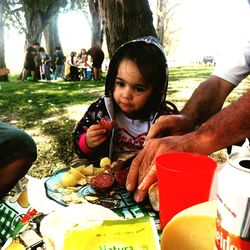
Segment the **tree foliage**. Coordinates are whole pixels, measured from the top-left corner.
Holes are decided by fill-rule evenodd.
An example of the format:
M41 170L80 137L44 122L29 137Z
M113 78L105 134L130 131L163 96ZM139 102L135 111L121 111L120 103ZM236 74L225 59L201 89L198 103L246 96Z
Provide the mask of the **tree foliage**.
M61 7L65 7L68 3L67 0L52 0L54 1L46 0L35 0L37 1L29 0L3 0L4 4L4 18L6 26L13 26L18 29L20 33L24 33L26 38L26 47L34 41L40 41L42 33L46 27L48 25L55 15L57 15Z

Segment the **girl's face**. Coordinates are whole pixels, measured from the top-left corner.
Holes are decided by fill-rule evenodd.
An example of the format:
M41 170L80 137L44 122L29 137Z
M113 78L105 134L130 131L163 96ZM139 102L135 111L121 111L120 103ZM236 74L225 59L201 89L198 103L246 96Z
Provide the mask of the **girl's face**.
M132 61L128 59L124 59L120 63L114 85L114 91L113 95L116 102L120 108L128 117L136 119L137 118L132 115L139 112L137 111L142 111L149 99L153 91L153 85L146 85L143 80L142 76L136 64Z

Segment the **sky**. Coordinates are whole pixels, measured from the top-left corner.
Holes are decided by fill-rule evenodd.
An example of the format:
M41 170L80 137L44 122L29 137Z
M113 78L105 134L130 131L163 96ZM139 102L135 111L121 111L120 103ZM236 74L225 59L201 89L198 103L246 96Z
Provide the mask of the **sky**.
M196 61L207 55L211 55L216 56L224 51L228 47L236 44L237 40L245 38L249 23L250 15L249 16L250 7L247 3L247 0L181 0L181 4L176 12L174 19L175 25L179 28L178 37L178 49L172 57L175 57L177 60ZM67 53L72 50L78 51L82 48L88 49L91 43L90 32L90 28L86 19L81 13L74 12L61 14L59 18L59 30L61 38L61 42L65 52ZM24 35L17 34L14 30L5 32L5 40L6 62L11 71L21 71L23 63L23 55ZM153 4L157 0L150 0Z
M193 58L200 58L206 55L216 56L224 51L231 46L235 46L235 44L246 37L246 31L249 31L249 17L250 8L246 0L182 0L182 3L179 8L175 18L176 24L181 30L179 33L179 45L177 55Z

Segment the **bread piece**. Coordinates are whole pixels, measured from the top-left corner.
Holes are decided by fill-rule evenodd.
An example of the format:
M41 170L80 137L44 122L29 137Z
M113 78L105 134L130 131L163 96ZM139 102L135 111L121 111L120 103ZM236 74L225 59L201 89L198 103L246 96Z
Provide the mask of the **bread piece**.
M156 183L152 184L148 191L149 199L150 202L152 206L155 211L159 211L159 197L158 182L154 182Z

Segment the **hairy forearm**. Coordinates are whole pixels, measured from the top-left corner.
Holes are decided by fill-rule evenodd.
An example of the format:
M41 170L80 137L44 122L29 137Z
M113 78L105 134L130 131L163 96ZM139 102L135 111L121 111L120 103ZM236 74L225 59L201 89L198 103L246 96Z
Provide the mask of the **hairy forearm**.
M186 135L193 143L189 145L191 147L191 151L194 151L205 154L209 154L238 142L245 139L246 137L250 137L250 90L236 101L230 105L223 109L218 113L213 116L206 122L202 124L200 128L193 132Z
M233 85L215 76L210 76L206 81L202 82L199 86L194 92L192 96L185 106L181 112L181 114L186 115L194 127L201 124L208 119L222 108L224 102L229 93L231 92L234 87Z

